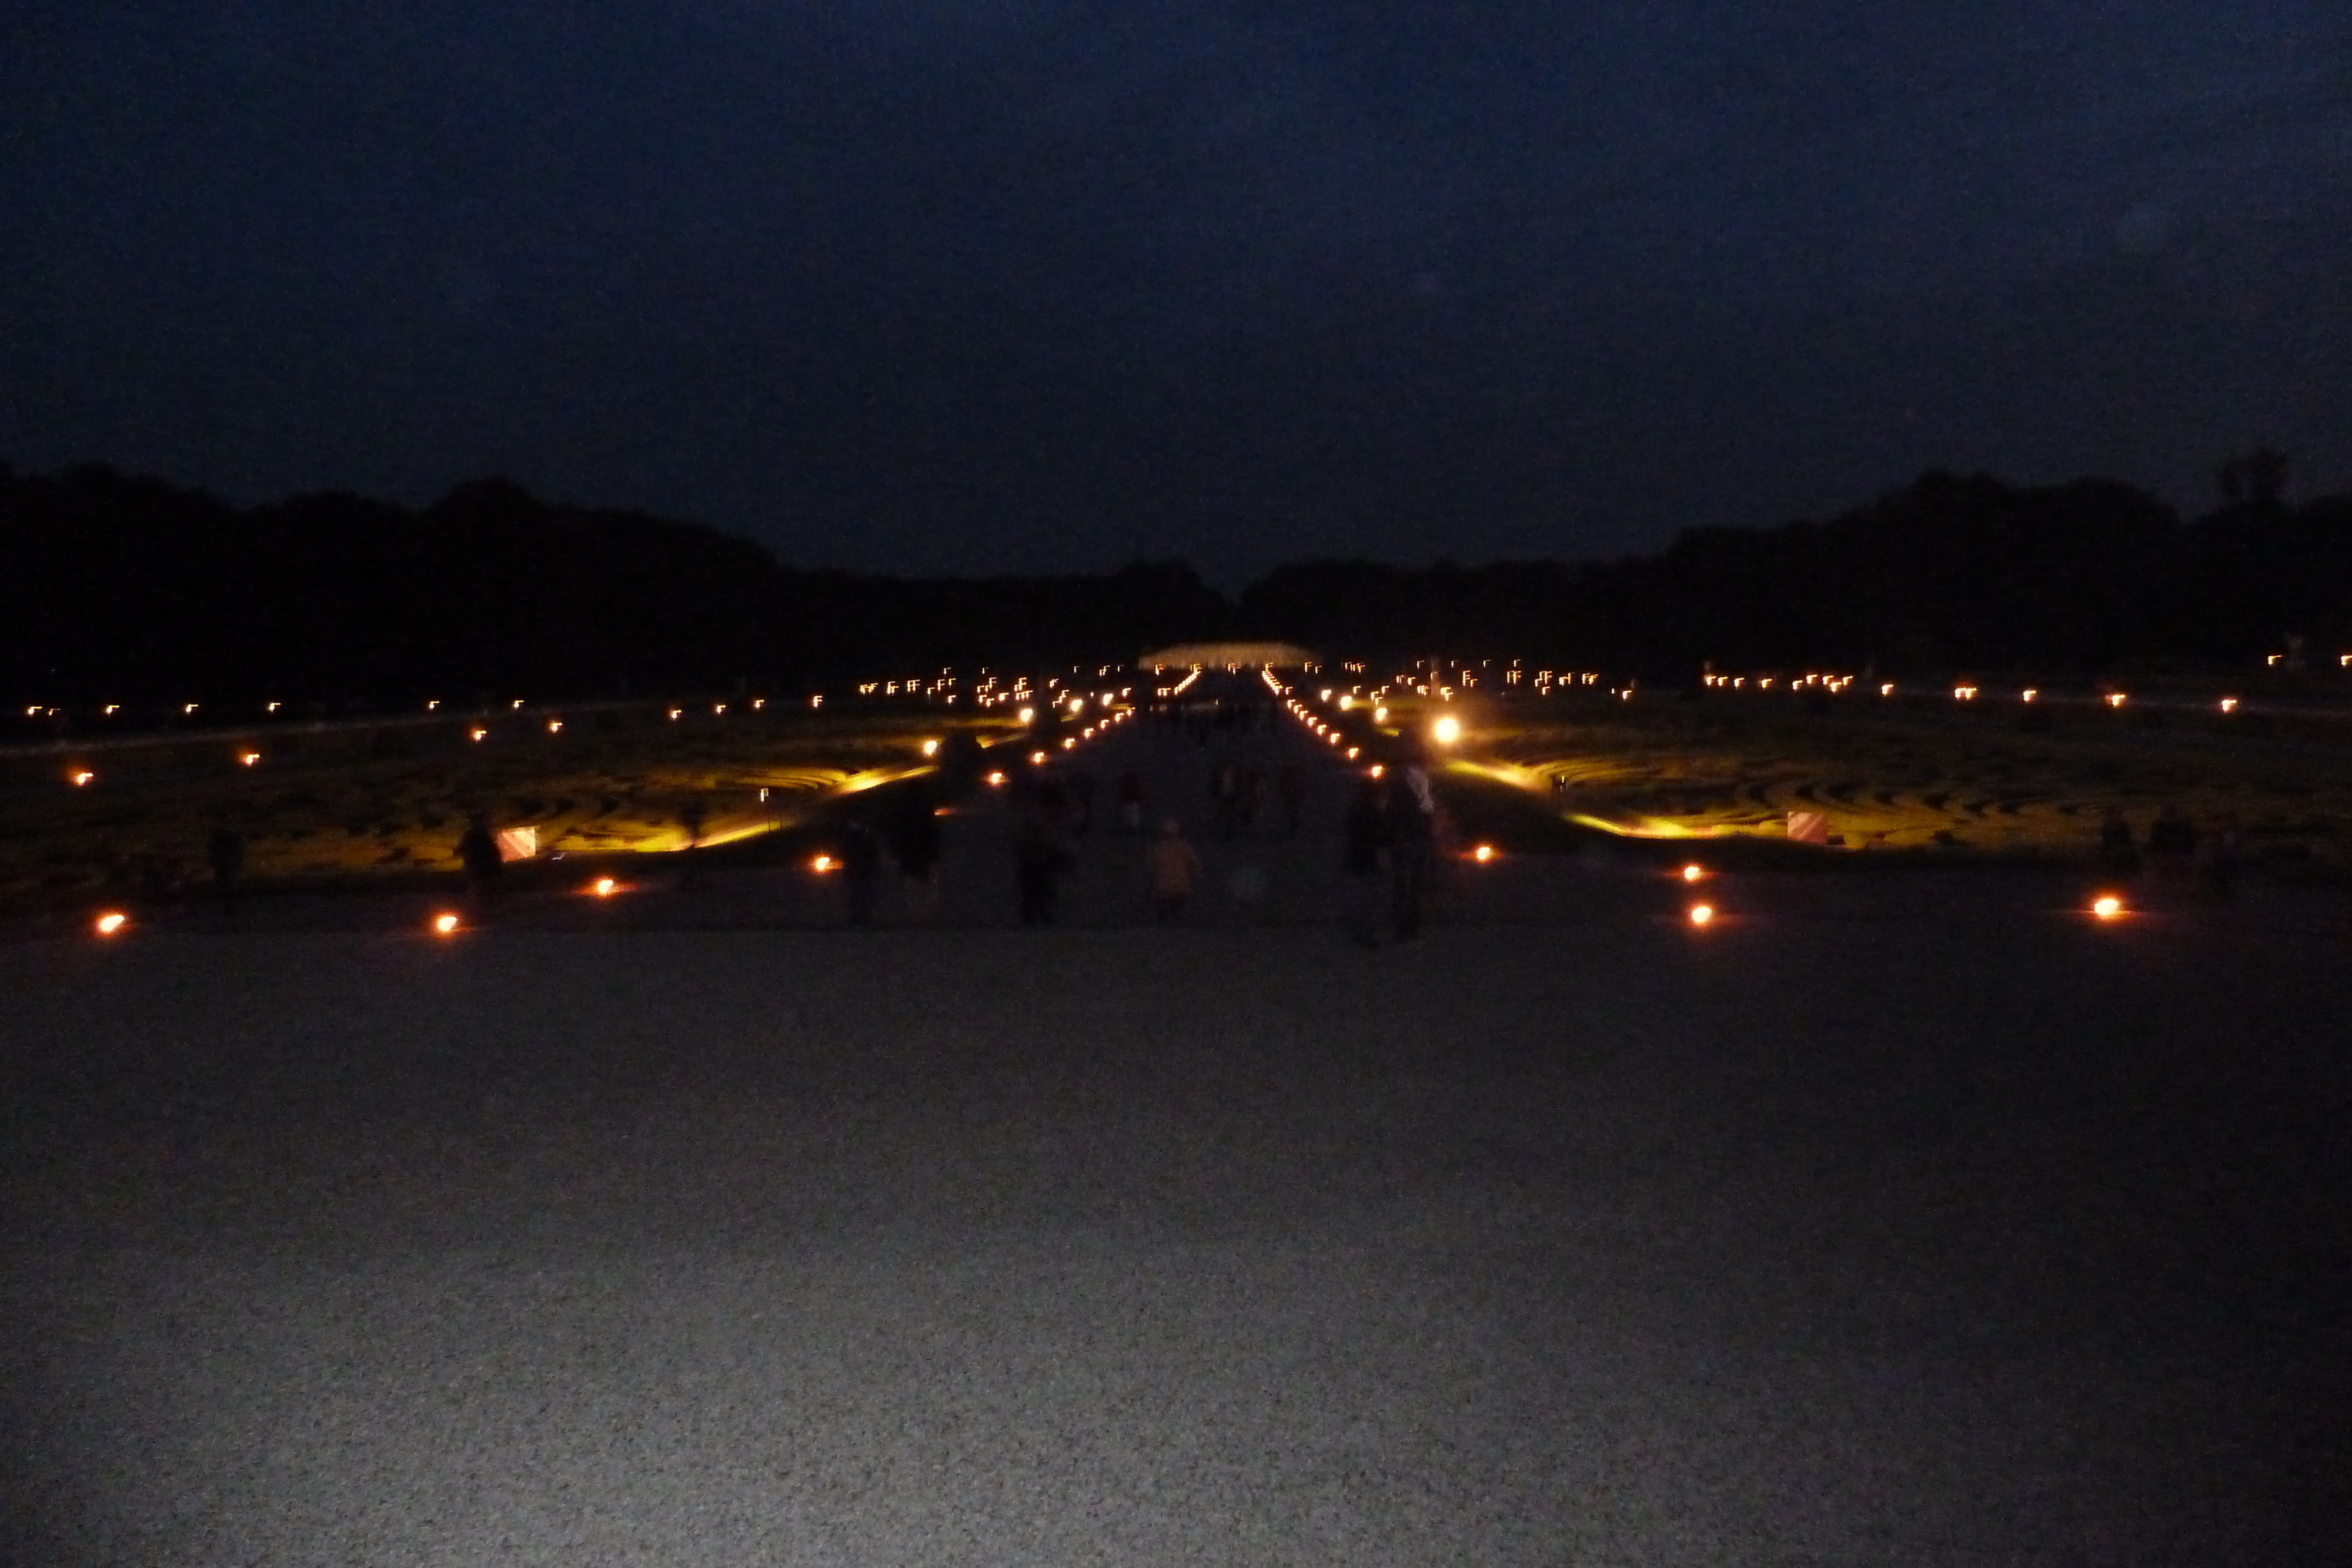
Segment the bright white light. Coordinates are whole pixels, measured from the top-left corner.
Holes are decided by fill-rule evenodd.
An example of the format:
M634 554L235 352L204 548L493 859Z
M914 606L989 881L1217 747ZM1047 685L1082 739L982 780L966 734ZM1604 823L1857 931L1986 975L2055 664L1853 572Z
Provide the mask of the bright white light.
M1384 706L1375 707L1373 716L1376 723L1384 724L1388 721L1390 715L1390 709Z
M1016 716L1016 721L1024 726L1028 725L1034 722L1035 716L1035 711L1034 707L1024 706L1018 710Z
M251 767L258 763L261 758L261 754L257 751L247 751L240 754L239 761L242 766Z
M1450 746L1455 744L1461 737L1462 729L1459 720L1451 715L1445 715L1435 720L1431 728L1432 737L1440 746Z
M431 928L435 934L444 936L455 935L460 928L461 923L458 915L445 912L436 915L431 924Z
M2101 920L2112 920L2121 915L2125 911L2124 903L2119 897L2111 894L2101 896L2095 900L2091 907L2095 915Z
M1693 925L1702 927L1709 924L1715 916L1716 911L1709 905L1702 904L1691 906L1687 913L1687 918Z
M121 912L110 911L99 915L94 923L95 931L101 936L111 936L124 929L128 923L128 916Z
M1687 883L1696 883L1705 877L1706 872L1704 867L1695 862L1685 865L1682 869L1681 877Z

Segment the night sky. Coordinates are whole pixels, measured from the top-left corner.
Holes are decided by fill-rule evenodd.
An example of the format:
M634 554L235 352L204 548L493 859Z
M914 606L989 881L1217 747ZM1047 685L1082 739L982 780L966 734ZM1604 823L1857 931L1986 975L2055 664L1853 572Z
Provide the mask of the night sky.
M0 12L0 459L26 469L100 459L251 500L331 487L423 502L459 480L498 471L553 499L640 507L753 534L792 562L935 572L1091 569L1178 555L1225 583L1307 555L1583 557L1653 548L1693 523L1767 523L1842 508L1936 465L2036 481L2106 472L2201 506L2216 459L2259 442L2290 452L2300 492L2352 486L2352 16L2344 1L1669 0L1623 5L755 0L352 5L13 3Z

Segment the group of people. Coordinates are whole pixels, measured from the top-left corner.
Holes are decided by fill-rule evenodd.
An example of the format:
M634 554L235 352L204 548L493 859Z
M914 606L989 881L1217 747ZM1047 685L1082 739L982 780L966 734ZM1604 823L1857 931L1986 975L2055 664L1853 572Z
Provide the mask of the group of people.
M2235 816L2223 814L2206 833L2175 804L2162 805L2141 840L2120 807L2110 807L2101 824L2098 862L2103 872L2120 879L2147 875L2158 884L2186 885L2200 877L2215 894L2226 897L2235 893L2243 867L2242 831Z
M1262 768L1229 758L1220 762L1212 774L1211 792L1219 831L1227 840L1255 831L1266 814L1271 797L1278 797L1284 837L1296 837L1301 826L1306 794L1303 772L1296 762L1285 764L1271 779Z
M1439 809L1425 763L1411 757L1378 776L1361 778L1351 796L1343 822L1343 869L1346 876L1345 923L1353 939L1370 948L1380 946L1385 935L1405 942L1418 938L1427 915L1436 866L1440 823Z

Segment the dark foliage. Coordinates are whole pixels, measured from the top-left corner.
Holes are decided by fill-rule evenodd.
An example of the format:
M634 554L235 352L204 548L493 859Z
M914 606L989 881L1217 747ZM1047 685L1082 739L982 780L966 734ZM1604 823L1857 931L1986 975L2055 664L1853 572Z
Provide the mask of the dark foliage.
M788 570L757 545L707 528L628 513L547 505L502 479L464 485L420 512L346 495L317 495L241 511L205 495L95 466L48 476L0 476L0 680L21 701L282 698L344 703L495 691L556 696L814 684L849 674L911 673L943 664L1126 660L1145 642L1218 631L1224 602L1182 565L1135 565L1108 577L934 582Z
M549 505L497 478L463 486L421 511L338 494L240 510L204 494L96 466L28 476L0 468L0 685L20 701L281 698L341 704L496 691L557 696L820 685L849 675L912 674L949 665L1109 662L1160 643L1240 632L1365 655L1512 655L1685 679L1700 664L2061 670L2243 664L2301 635L2316 650L2352 645L2352 497L2288 504L2284 458L2260 451L2221 466L2221 508L2191 524L2141 491L2104 479L2032 488L1935 472L1830 521L1685 532L1661 556L1573 565L1545 561L1408 569L1358 560L1285 566L1244 591L1237 612L1181 563L1145 563L1101 577L919 580L789 570L751 541L642 514Z
M1711 528L1685 532L1662 556L1570 567L1548 561L1408 570L1349 560L1281 568L1243 594L1240 619L1249 631L1389 656L1509 654L1685 678L1701 664L2083 671L2129 666L2242 664L2300 636L2320 649L2352 645L2352 497L2324 498L2294 509L2281 500L2282 460L2259 453L2224 468L2226 506L2191 526L2144 492L2105 479L2026 488L1937 472L1834 519L1762 529Z

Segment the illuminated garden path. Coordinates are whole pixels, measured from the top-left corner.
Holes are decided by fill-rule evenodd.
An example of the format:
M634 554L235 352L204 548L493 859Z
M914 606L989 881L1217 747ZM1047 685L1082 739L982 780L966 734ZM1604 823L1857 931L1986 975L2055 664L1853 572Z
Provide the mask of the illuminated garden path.
M703 891L667 894L670 925L606 931L494 928L446 943L388 928L172 932L0 945L0 1562L58 1564L1410 1563L2246 1563L2341 1561L2352 1329L2342 1310L2352 1249L2352 921L2320 896L2090 923L2009 873L1794 879L1726 887L1727 920L1696 934L1652 878L1602 865L1520 866L1412 948L1357 952L1323 923L1208 906L1173 932L1133 925L1132 888L1107 849L1076 880L1065 929L1009 930L1009 885L962 925L845 932L770 923L686 929ZM1268 859L1273 882L1329 861L1328 830ZM1138 734L1173 799L1199 759ZM992 854L986 812L951 825L971 866ZM763 884L749 871L704 891L719 910Z

